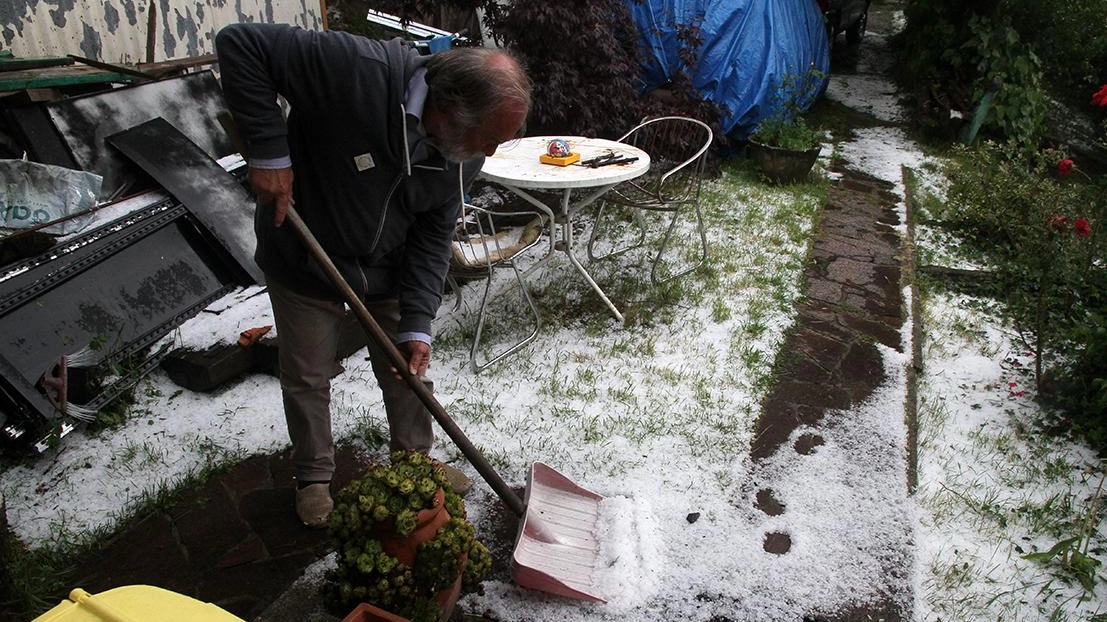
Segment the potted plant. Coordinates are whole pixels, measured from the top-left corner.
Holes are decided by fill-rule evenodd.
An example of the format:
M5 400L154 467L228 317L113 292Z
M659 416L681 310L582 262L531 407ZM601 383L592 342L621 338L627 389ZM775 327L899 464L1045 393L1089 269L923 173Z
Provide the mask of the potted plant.
M364 477L350 483L338 493L330 521L330 532L337 554L337 568L330 573L328 585L334 604L343 611L352 611L343 622L367 622L409 620L413 622L433 622L448 619L459 594L475 591L492 566L488 549L475 537L475 527L467 520L463 501L450 487L443 471L427 456L417 452L399 451L391 453L391 463L371 466Z
M805 180L817 159L824 136L822 132L810 126L802 115L801 101L819 84L820 73L812 69L798 82L794 76L785 76L774 98L774 112L760 123L749 139L749 152L765 176L771 181L778 184L790 184Z

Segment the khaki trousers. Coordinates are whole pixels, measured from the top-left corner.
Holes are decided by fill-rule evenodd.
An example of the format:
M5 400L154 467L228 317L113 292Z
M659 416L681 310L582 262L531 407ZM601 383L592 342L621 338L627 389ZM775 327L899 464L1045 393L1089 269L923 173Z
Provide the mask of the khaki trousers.
M268 283L268 290L278 334L280 381L287 427L293 448L293 462L296 475L301 481L330 481L335 469L330 407L330 379L341 369L336 360L340 327L346 313L344 304L303 296L275 283ZM404 381L396 378L383 351L370 342L369 352L373 370L382 393L390 435L390 448L429 452L434 438L430 413ZM399 308L396 299L367 305L370 313L387 335L394 338L399 321Z

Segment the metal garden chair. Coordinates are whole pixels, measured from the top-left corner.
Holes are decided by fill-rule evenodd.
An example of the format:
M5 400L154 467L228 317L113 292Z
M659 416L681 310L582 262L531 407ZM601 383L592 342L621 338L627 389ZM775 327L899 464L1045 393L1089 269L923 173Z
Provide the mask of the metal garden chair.
M452 251L448 280L458 297L456 307L461 304L461 281L484 281L475 334L470 349L470 366L477 373L517 352L536 338L541 326L541 316L530 294L522 271L516 261L521 254L538 243L547 219L536 211L522 211L500 212L479 207L463 202ZM490 301L516 287L519 289L528 308L528 333L501 351L488 353L487 357L482 357L481 345ZM510 270L510 280L493 294L496 271L500 269ZM503 226L507 218L522 226Z
M649 226L642 214L650 212L668 214L668 222L651 267L651 282L660 284L692 272L706 261L707 241L699 199L708 150L714 134L708 125L693 118L668 116L645 120L618 140L644 150L651 156L651 169L647 174L617 186L605 195L597 210L588 246L589 259L596 260L609 258L646 245ZM696 232L699 238L698 259L674 273L662 276L658 271L672 249L673 234L681 218L695 217ZM605 235L616 229L616 220L626 215L613 213L618 206L631 209L630 217L637 228L637 235L624 244L625 238L610 240ZM598 243L601 239L617 247L600 251Z

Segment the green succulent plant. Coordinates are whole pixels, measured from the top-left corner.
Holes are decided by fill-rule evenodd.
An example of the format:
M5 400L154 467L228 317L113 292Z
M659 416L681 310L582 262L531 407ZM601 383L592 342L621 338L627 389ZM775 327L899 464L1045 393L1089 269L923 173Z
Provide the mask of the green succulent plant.
M467 561L461 571L463 593L475 592L492 567L488 550L476 537L475 527L467 520L463 501L450 487L444 472L427 456L418 452L400 451L391 453L391 463L372 466L363 477L350 483L337 494L329 528L337 555L337 566L328 577L328 588L335 606L348 611L363 601L416 622L434 622L442 615L434 596L452 585L458 578L460 558L467 553ZM439 488L444 492L444 508L451 516L433 537L417 546L414 563L410 566L385 551L380 539L385 534L410 535L418 525L418 511L434 508Z

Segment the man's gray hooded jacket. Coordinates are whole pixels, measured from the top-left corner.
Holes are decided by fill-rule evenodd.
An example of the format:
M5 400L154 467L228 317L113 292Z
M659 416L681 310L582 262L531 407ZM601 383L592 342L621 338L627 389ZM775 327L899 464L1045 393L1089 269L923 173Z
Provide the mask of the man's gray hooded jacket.
M431 323L440 304L460 199L459 165L445 161L426 141L415 119L402 113L406 90L414 72L429 60L398 39L383 43L342 32L315 32L284 25L238 24L221 29L216 40L223 90L238 129L248 144L249 157L271 159L290 155L294 174L293 193L296 209L354 289L368 301L398 296L402 318L397 331L431 333ZM258 208L255 224L258 242L255 258L267 277L301 294L336 301L341 298L289 228L272 226L273 205ZM464 165L466 188L483 164L481 157ZM291 105L286 122L276 101L279 94Z

